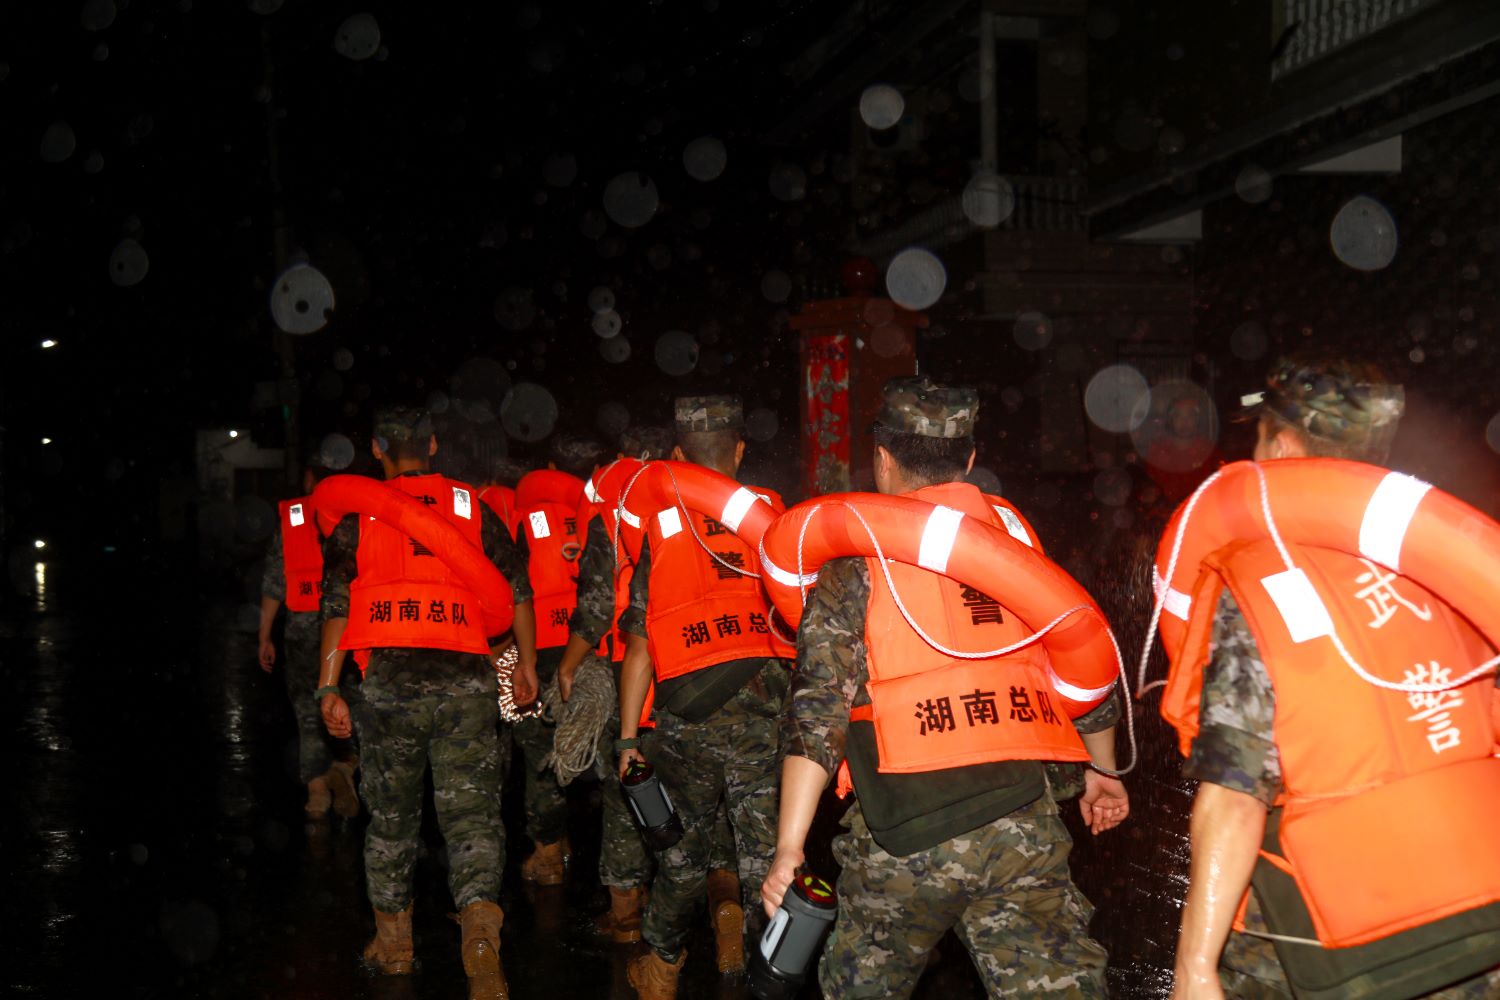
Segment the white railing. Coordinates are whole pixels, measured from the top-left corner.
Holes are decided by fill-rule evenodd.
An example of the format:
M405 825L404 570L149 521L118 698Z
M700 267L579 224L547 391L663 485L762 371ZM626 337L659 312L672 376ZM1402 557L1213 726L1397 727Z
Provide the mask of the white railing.
M1014 193L1014 210L995 229L1002 231L1038 232L1086 232L1086 223L1081 210L1086 198L1086 185L1083 178L1014 176L1006 175ZM913 244L936 248L957 242L984 228L974 224L965 213L961 197L949 197L890 228L862 239L854 246L857 253L879 260Z

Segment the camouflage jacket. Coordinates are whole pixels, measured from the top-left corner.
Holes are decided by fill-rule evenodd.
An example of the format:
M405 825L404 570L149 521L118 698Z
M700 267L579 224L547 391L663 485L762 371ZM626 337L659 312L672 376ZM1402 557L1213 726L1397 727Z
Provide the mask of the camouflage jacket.
M601 515L592 519L588 526L584 547L580 556L575 609L568 623L570 632L587 640L592 646L596 646L610 630L616 619L614 580L615 558L614 546Z
M279 529L272 532L271 540L267 549L261 581L261 596L284 602L286 595L286 581L284 564L282 533Z

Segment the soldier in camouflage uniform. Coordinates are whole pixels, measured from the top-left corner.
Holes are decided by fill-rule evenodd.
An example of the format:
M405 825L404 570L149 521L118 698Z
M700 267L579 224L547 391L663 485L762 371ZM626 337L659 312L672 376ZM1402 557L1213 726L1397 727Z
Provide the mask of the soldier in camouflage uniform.
M500 811L501 748L495 668L489 656L438 649L392 647L369 649L362 698L354 716L364 756L364 792L370 815L365 851L367 890L375 914L376 934L364 954L366 964L384 975L410 975L415 960L411 936L412 877L419 850L424 772L431 764L439 825L446 841L450 889L460 913L463 959L472 998L508 995L499 960L499 932L503 917L498 901L504 862L504 831ZM354 513L342 519L324 545L325 569L322 600L324 664L319 691L323 718L334 736L350 734L350 711L331 683L345 656L337 647L349 619L351 590L356 584L362 518ZM514 636L520 652L515 684L519 702L536 697L534 630L527 570L500 519L469 490L471 509L479 513L481 548L512 585L515 602ZM437 444L429 417L420 410L392 406L377 413L372 450L388 478L427 475ZM452 481L436 480L439 489Z
M1177 956L1175 998L1286 998L1294 995L1267 928L1258 894L1250 890L1243 919L1246 933L1231 932L1230 921L1248 886L1220 885L1214 891L1217 908L1206 891L1206 867L1224 835L1245 824L1265 825L1265 811L1274 808L1284 789L1281 758L1275 739L1276 697L1271 677L1243 612L1226 588L1216 608L1212 641L1213 655L1205 671L1199 706L1200 727L1183 774L1201 782L1195 807L1192 838L1194 881L1187 898ZM1402 387L1390 384L1377 369L1330 358L1309 356L1284 359L1270 374L1266 391L1247 397L1246 418L1259 421L1255 460L1323 456L1384 464L1404 406ZM1500 967L1425 996L1443 1000L1500 999ZM1387 969L1350 978L1343 986L1349 996L1374 996ZM1249 839L1251 854L1261 845L1259 832ZM1216 803L1232 808L1211 812Z
M777 724L788 685L789 661L766 654L776 647L754 620L769 615L762 592L744 593L737 579L704 596L681 581L698 578L696 561L710 558L696 548L669 548L670 536L653 534L660 518L645 519L648 536L631 581L630 605L619 621L628 641L620 676L620 738L615 744L621 775L633 760L648 759L669 791L686 832L679 842L657 855L658 867L641 932L650 949L628 965L628 978L644 1000L669 1000L675 996L692 920L707 895L714 896L710 875L714 823L722 802L727 806L737 845L741 905L718 906L720 969L743 966L743 934L754 940L763 921L759 912L759 887L767 869L774 840L776 765L779 755ZM677 443L672 456L734 477L744 455L743 412L737 396L681 397L675 403ZM686 655L681 635L647 635L653 589L725 614L758 607L745 634L737 629L700 668L674 676L664 655ZM655 728L638 738L638 720L653 673L656 677ZM657 544L667 560L653 565ZM748 658L742 654L753 647L765 652Z
M839 912L818 971L823 995L831 999L909 997L941 936L953 928L968 949L990 997L1026 996L1097 997L1105 995L1105 950L1086 933L1093 908L1072 882L1067 864L1071 845L1041 760L1000 761L911 774L878 774L879 753L871 722L851 723L852 710L871 703L868 635L887 634L886 623L866 623L875 596L866 560L840 557L824 564L799 626L797 666L782 725L784 759L777 852L763 892L767 914L775 911L804 859L804 843L823 791L846 758L856 799L833 846L843 870L838 884ZM975 488L962 483L974 455L972 431L978 400L973 390L912 378L888 382L876 428L875 482L882 493L915 493L918 498L982 512L988 505ZM1089 768L1081 805L1084 818L1096 834L1123 821L1129 804L1119 780ZM1075 723L1096 763L1114 768L1113 728L1120 710L1113 695ZM927 628L941 624L935 612L928 612ZM901 814L899 823L885 823L881 815Z

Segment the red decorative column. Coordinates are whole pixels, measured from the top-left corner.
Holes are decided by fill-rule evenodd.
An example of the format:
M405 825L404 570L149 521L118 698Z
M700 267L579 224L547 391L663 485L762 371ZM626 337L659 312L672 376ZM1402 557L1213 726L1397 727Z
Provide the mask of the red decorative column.
M799 407L802 430L802 489L807 497L842 491L873 488L871 426L880 408L880 390L888 379L916 372L915 331L928 325L927 317L873 294L879 276L875 265L865 257L848 260L841 269L847 297L809 302L789 324L801 333Z

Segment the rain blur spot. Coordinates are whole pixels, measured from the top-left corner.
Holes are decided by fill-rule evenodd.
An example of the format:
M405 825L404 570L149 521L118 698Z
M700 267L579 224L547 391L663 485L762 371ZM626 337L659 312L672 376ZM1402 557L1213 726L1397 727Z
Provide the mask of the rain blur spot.
M631 343L624 337L614 337L601 340L598 349L601 356L607 363L618 364L625 362L631 356Z
M1107 8L1090 5L1086 21L1087 30L1090 38L1096 41L1104 41L1109 39L1117 33L1120 27L1120 16L1113 11Z
M450 397L441 390L433 390L427 397L426 406L430 413L440 415L447 413L450 408Z
M921 248L913 247L902 251L894 257L887 268L886 284L889 297L898 304L911 310L924 310L939 301L946 286L947 274L942 262L930 252Z
M1202 469L1214 453L1220 431L1217 409L1210 395L1202 386L1185 379L1168 379L1151 388L1145 418L1132 428L1131 435L1134 448L1152 468L1172 473L1186 473Z
M876 355L887 358L895 357L910 351L910 342L906 329L894 323L888 323L874 327L869 336L869 345Z
M1121 364L1104 367L1090 379L1085 391L1085 409L1091 421L1103 430L1114 433L1126 433L1138 426L1145 418L1150 398L1150 390L1145 378L1132 366Z
M763 297L768 301L774 303L783 303L787 301L792 289L791 278L782 270L772 270L765 273L760 284L760 290Z
M1133 486L1129 473L1119 468L1108 468L1098 472L1093 481L1093 493L1100 502L1108 506L1117 507L1123 505L1129 498Z
M1486 427L1485 434L1485 438L1488 445L1495 452L1500 453L1500 412L1491 418Z
M528 382L516 383L506 396L501 408L501 422L507 434L517 440L530 443L542 440L553 432L558 416L558 406L552 394L543 386Z
M1158 135L1157 140L1158 150L1165 155L1175 155L1181 153L1187 144L1186 136L1178 129L1169 126L1162 129Z
M692 372L697 365L699 356L699 347L692 335L683 331L668 331L658 338L655 345L654 355L657 366L664 372L670 375L679 376Z
M353 463L356 453L355 444L346 436L339 433L332 433L325 436L320 443L317 455L318 463L326 469L337 471L345 470Z
M186 965L193 965L205 962L214 957L220 938L219 919L215 911L204 903L194 900L183 902L165 902L160 912L159 927L162 938L178 961Z
M332 357L332 364L335 370L342 372L349 371L354 366L355 360L353 352L346 348L339 348L334 353Z
M149 268L149 259L145 250L136 240L127 238L120 241L112 251L109 262L109 273L112 281L116 286L127 287L135 285L145 277Z
M530 288L512 286L502 290L497 296L493 308L494 317L501 327L511 332L520 332L530 327L536 317L537 311Z
M703 136L689 142L684 148L682 160L684 168L691 178L701 182L709 182L721 176L727 166L727 151L722 140L709 136Z
M614 309L615 304L615 297L613 291L605 286L597 286L590 291L587 301L590 309L596 314Z
M60 120L49 125L42 135L39 146L39 151L42 161L49 163L60 163L68 159L76 149L76 136L71 126L65 121Z
M1009 218L1014 211L1015 201L1014 190L1009 181L987 168L980 168L971 178L964 190L961 199L961 205L966 216L973 225L988 228L997 227Z
M1232 354L1241 360L1252 361L1262 358L1267 351L1268 341L1266 333L1259 323L1248 321L1239 325L1232 333L1230 339L1230 349Z
M774 166L770 172L768 183L771 194L779 201L788 203L802 200L806 196L807 178L805 172L796 164L782 163Z
M1116 121L1114 132L1115 141L1122 148L1131 152L1139 152L1149 149L1156 137L1156 127L1139 107L1133 105L1126 108Z
M80 16L81 25L88 31L103 31L112 25L116 17L116 7L112 0L88 0L84 3Z
M594 315L591 322L592 328L596 335L602 338L611 338L617 336L622 330L623 322L619 313L612 309L607 309Z
M966 481L980 490L984 494L995 496L1001 496L1001 482L996 473L986 467L975 465L966 476Z
M101 42L94 49L92 53L92 57L95 61L100 62L107 61L110 51L107 43Z
M572 154L551 154L544 160L542 169L544 180L549 186L557 188L565 188L572 184L576 178L578 171L577 160Z
M488 422L495 419L512 384L506 366L491 358L478 357L465 360L449 379L449 388L454 401L460 402L459 411L473 422ZM432 412L440 412L435 406Z
M630 425L630 415L628 409L622 404L616 401L609 401L600 405L596 412L596 424L603 433L611 437L617 437L625 431Z
M1268 171L1257 165L1252 164L1242 167L1235 180L1235 190L1238 197L1249 204L1259 204L1269 200L1272 195L1272 176Z
M1014 386L1008 386L1002 390L1000 395L1001 401L1007 411L1013 413L1017 411L1024 401L1024 395L1020 389Z
M617 175L608 182L603 193L603 207L609 218L624 228L637 228L649 222L655 214L659 206L659 194L653 181L646 174L639 172L628 172Z
M905 104L902 94L894 87L884 84L877 84L864 89L859 102L859 111L861 118L868 127L875 130L889 129L899 123L904 112Z
M1335 216L1330 228L1330 242L1336 256L1345 264L1358 270L1371 271L1383 269L1393 260L1398 248L1398 236L1395 222L1387 209L1375 199L1361 195L1349 200Z
M334 291L330 282L317 268L305 263L298 263L287 269L275 282L270 296L270 309L273 320L280 329L289 334L304 335L316 332L326 325L335 307Z
M349 16L337 29L334 41L334 48L338 54L355 61L363 61L376 55L380 48L381 36L380 29L375 17L366 11Z
M275 511L267 501L260 497L252 495L244 495L235 500L236 531L239 538L249 542L258 542L267 539L277 524L277 517Z
M316 383L316 391L319 397L328 401L333 401L341 398L344 392L343 380L336 371L326 371L321 374Z
M86 174L98 174L104 167L104 159L102 155L99 151L95 150L90 153L86 159L83 168Z
M1013 325L1013 338L1018 346L1025 350L1032 351L1042 350L1051 343L1053 336L1052 322L1043 313L1036 311L1028 311L1019 315Z
M143 867L147 862L149 858L149 852L146 846L140 843L134 843L128 846L127 853L132 863L139 867Z
M777 413L773 410L763 407L752 410L747 416L745 430L746 436L757 442L767 442L775 437L779 429L779 419Z
M252 12L263 15L270 15L280 10L283 5L284 0L248 0L247 5Z

